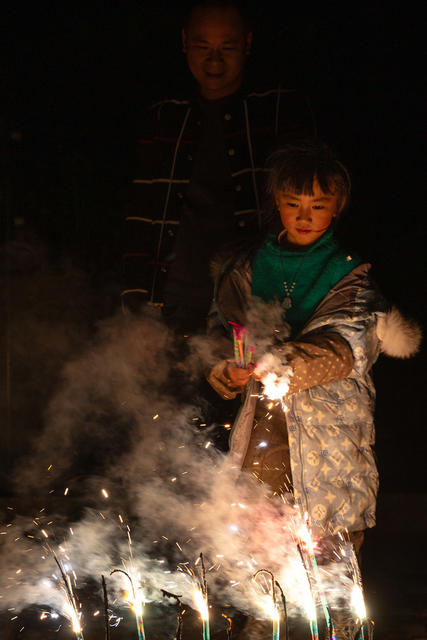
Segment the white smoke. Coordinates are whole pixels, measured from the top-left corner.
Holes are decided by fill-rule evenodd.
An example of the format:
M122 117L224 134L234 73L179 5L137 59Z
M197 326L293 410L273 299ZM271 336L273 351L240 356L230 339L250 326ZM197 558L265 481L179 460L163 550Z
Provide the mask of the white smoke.
M284 590L291 614L303 611L307 597L308 581L295 544L295 509L291 502L268 497L263 486L250 476L243 477L211 443L209 430L203 430L198 403L176 402L176 388L186 364L194 371L194 354L178 368L179 355L166 328L157 318L117 318L104 323L87 352L66 364L62 373L62 384L48 405L45 429L17 474L17 484L26 493L46 497L47 510L6 522L1 526L0 575L0 606L20 608L33 603L48 604L60 610L63 596L60 578L51 550L77 575L77 582L90 578L97 582L115 568L131 567L139 579L147 601L161 601L161 588L180 595L184 603L192 604L192 583L182 568L194 567L201 551L205 557L210 600L222 606L229 605L256 616L263 616L256 603L259 593L251 578L261 567L272 571ZM82 445L89 442L91 447L104 447L102 472L74 476ZM334 565L331 577L334 599L351 586L344 563ZM107 581L112 593L120 599L122 582L117 574ZM69 512L89 506L74 524ZM268 346L267 331L258 333L257 344ZM52 507L58 512L63 515L49 515ZM254 314L251 327L257 326Z

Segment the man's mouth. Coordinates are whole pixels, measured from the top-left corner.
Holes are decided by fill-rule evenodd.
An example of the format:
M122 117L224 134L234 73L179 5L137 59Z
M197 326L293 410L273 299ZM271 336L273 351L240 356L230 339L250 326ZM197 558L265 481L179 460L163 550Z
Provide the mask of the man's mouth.
M205 74L207 76L213 78L219 78L223 76L225 74L221 71L222 72L217 72L207 71L206 69Z

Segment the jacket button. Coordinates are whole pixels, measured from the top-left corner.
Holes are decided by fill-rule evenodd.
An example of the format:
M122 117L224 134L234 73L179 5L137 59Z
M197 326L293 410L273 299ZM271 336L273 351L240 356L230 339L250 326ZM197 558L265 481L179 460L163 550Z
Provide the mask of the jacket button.
M234 156L235 154L235 150L234 148L230 148L228 151L228 155L230 156Z
M188 154L187 157L188 160L190 161L194 160L193 159L192 155Z
M227 113L224 115L224 119L227 121L230 121L232 118L231 114Z
M235 191L238 192L239 192L243 189L242 188L241 184L237 184L235 187Z
M238 226L241 228L245 227L245 221L241 220L240 222L239 220Z

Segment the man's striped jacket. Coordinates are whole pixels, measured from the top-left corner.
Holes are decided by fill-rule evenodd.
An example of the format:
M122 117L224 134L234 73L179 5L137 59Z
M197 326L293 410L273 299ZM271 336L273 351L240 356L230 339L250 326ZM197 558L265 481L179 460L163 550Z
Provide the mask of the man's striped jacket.
M188 100L168 99L154 104L149 111L150 118L138 143L138 170L132 186L131 204L126 210L125 231L126 242L123 257L124 285L122 293L122 307L137 308L143 301L162 307L165 281L169 270L173 269L174 245L179 230L186 190L191 180L200 134L201 113L198 99ZM312 135L314 130L313 120L308 104L296 91L279 87L260 92L241 90L224 103L223 123L225 147L229 162L233 187L233 221L231 225L237 237L257 226L260 218L266 157L281 143L295 136Z

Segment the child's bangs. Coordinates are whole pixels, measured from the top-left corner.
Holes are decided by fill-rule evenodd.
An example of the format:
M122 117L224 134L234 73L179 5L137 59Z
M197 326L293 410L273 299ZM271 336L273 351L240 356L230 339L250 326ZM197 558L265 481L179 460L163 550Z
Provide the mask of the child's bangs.
M300 145L288 145L272 154L269 159L268 166L270 172L267 187L267 192L273 203L277 192L281 191L314 196L314 185L316 181L322 192L329 195L337 195L339 213L346 205L350 196L351 184L347 170L336 158L329 148L319 141L314 140Z
M316 180L323 193L333 195L336 191L336 177L330 175L326 172L320 171L316 168L312 168L304 171L296 171L291 174L287 172L283 172L283 174L278 176L276 190L281 191L312 196L314 194L313 185Z

